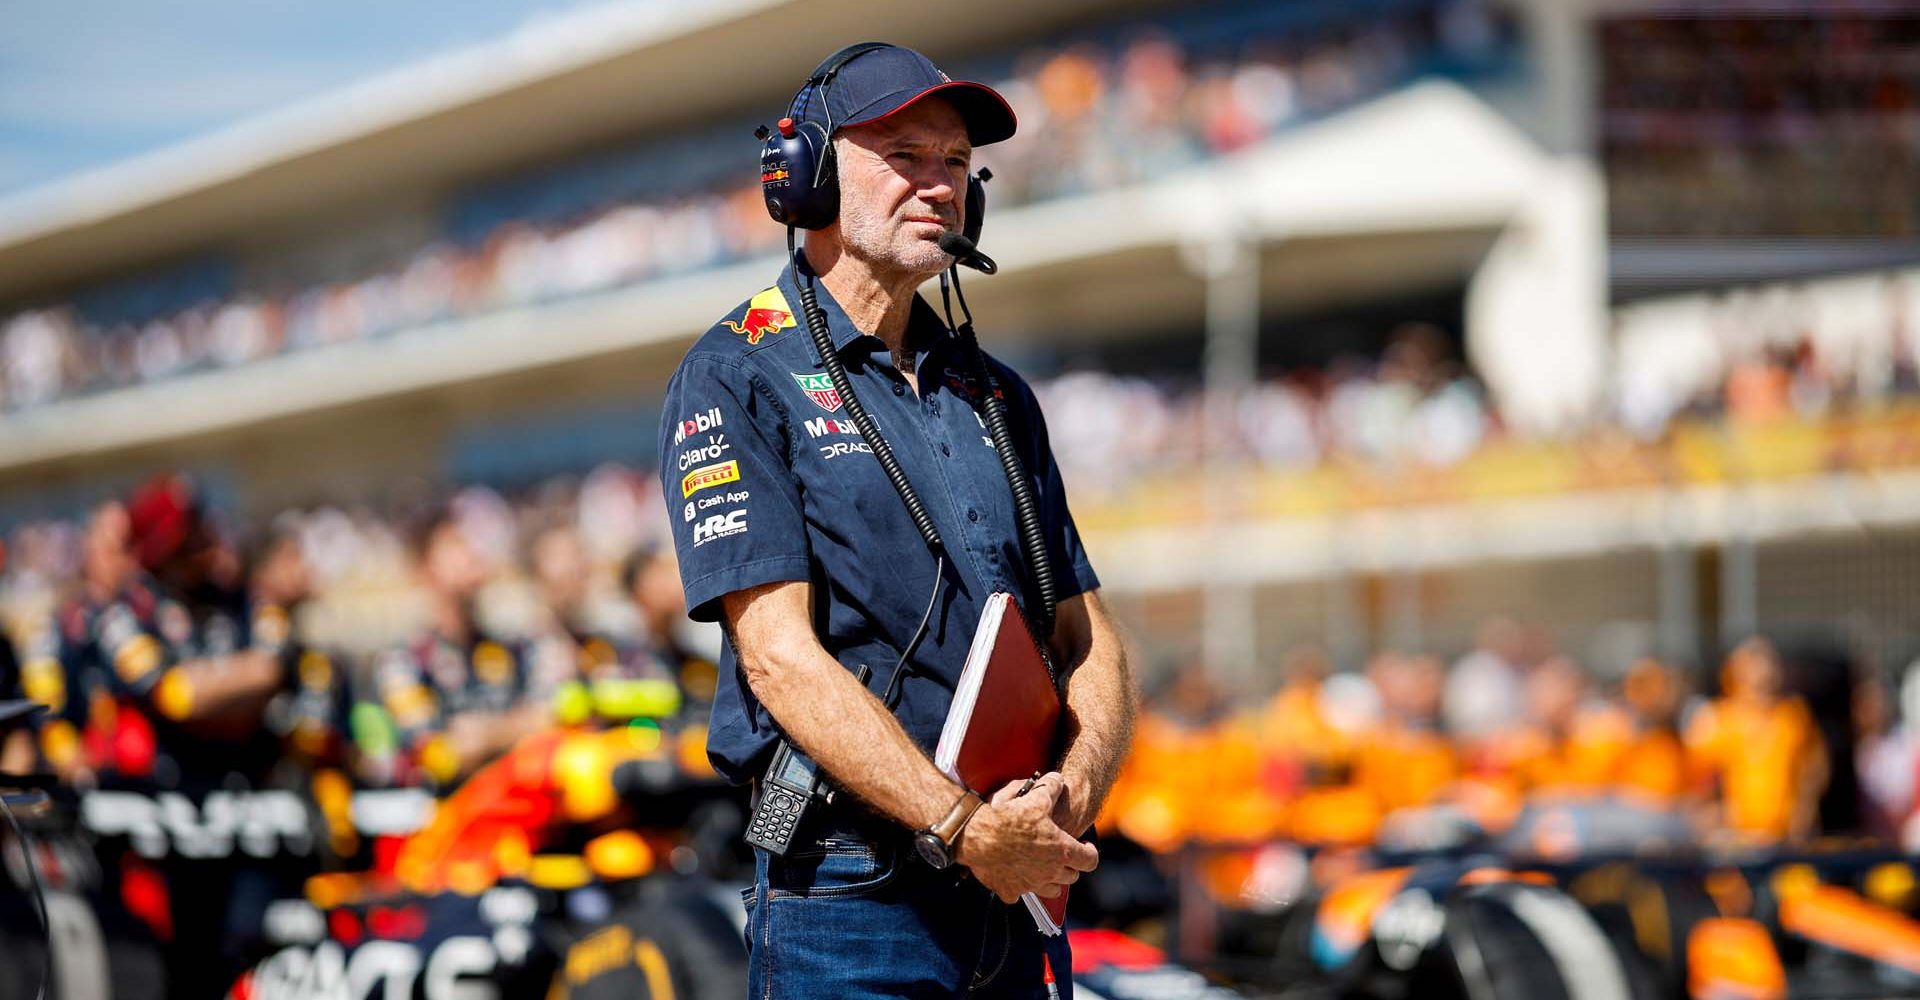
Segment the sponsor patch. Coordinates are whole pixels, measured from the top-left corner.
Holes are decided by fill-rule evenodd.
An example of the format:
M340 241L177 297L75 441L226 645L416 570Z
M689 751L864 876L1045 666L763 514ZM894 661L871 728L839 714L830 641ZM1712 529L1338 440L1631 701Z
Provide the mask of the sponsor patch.
M695 506L693 502L689 502L685 505L684 512L684 520L688 522L692 521L695 515Z
M677 460L678 470L684 472L691 466L697 463L718 461L725 453L731 450L730 443L726 441L726 434L710 434L706 442L689 447L679 455Z
M682 479L683 498L689 498L701 489L726 483L739 481L740 475L737 460L695 468Z
M677 425L673 443L676 446L681 445L690 435L711 431L723 425L722 413L717 408L711 408L682 421Z
M746 509L740 508L721 514L712 514L693 528L694 547L698 547L710 541L737 534L743 533L747 530Z
M835 442L830 444L819 446L823 459L829 460L833 458L856 453L867 454L872 454L872 448L863 442Z
M790 373L801 389L818 405L829 412L837 412L843 404L840 395L834 387L830 376L825 373L812 373L808 374Z
M829 434L850 435L859 433L856 426L850 419L841 419L818 417L805 420L804 425L811 438L818 438Z
M751 298L745 311L738 321L730 319L723 321L734 333L745 336L749 345L756 345L767 335L795 325L791 309L778 288L774 287L762 291Z

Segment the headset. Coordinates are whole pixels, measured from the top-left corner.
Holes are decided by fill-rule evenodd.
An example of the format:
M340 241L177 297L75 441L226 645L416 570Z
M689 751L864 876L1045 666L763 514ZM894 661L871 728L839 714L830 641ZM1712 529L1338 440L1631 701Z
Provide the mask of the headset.
M946 573L945 547L937 529L890 447L859 398L835 349L813 287L815 279L803 266L795 241L795 229L818 230L834 223L840 207L837 168L831 140L834 127L825 94L841 68L864 53L894 46L869 41L847 47L827 58L796 94L786 115L771 129L763 125L754 132L763 144L760 160L764 199L771 218L787 227L787 245L812 343L852 422L901 499L936 562L932 593L912 638L902 651L880 700L892 710L904 670L926 633ZM998 265L977 249L986 207L984 185L993 175L984 168L968 175L963 232L942 234L938 243L955 261L939 278L948 326L962 342L975 383L983 388L977 403L1012 494L1021 545L1039 597L1030 622L1043 657L1054 628L1057 600L1053 574L1032 481L1014 446L1003 389L985 362L959 282L959 265L994 274ZM746 841L781 856L788 850L810 802L833 797L819 768L782 738L762 781L765 793L754 806ZM817 90L826 109L827 124L800 120ZM963 322L954 324L949 289L960 304ZM864 666L859 669L863 686L868 675Z
M882 42L862 42L845 48L828 57L796 93L786 115L772 128L762 125L754 132L763 144L760 160L764 202L773 221L812 232L835 222L839 208L837 161L831 138L836 127L825 95L843 66L867 52L896 47ZM978 244L986 206L984 184L993 174L984 168L968 175L962 236L971 244ZM998 269L992 260L976 252L959 261L991 275ZM805 116L818 93L826 123L808 120Z

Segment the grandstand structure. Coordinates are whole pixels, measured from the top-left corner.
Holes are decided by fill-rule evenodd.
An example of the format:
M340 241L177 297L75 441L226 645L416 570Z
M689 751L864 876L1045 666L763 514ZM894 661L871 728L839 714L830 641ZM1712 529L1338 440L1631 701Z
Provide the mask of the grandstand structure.
M985 240L1004 272L969 284L987 346L1037 374L1061 371L1077 359L1174 358L1215 389L1242 386L1307 322L1337 327L1356 314L1435 321L1458 339L1508 424L1534 436L1484 453L1444 478L1328 469L1274 476L1195 439L1198 467L1120 494L1075 499L1109 590L1143 636L1171 657L1199 656L1245 681L1293 640L1324 639L1346 654L1393 643L1458 648L1484 613L1511 613L1555 628L1585 652L1648 644L1685 657L1728 635L1793 616L1850 622L1892 656L1920 597L1889 575L1913 545L1920 478L1897 467L1837 471L1816 458L1754 474L1752 455L1819 451L1797 431L1697 435L1700 465L1677 474L1646 453L1625 473L1589 476L1564 440L1603 407L1616 322L1609 303L1605 183L1596 136L1596 25L1609 11L1537 0L1503 6L1447 0L1264 4L1224 0L1173 8L1147 0L913 6L837 0L722 0L601 9L377 80L143 158L0 202L0 316L52 314L133 342L153 318L236 297L321 316L311 337L234 362L172 365L163 377L57 393L0 408L0 517L9 522L72 511L159 468L189 469L221 504L258 516L285 505L383 494L401 484L488 481L508 487L612 459L649 463L665 380L692 337L776 272L778 231L738 189L752 178L752 125L770 118L823 54L866 36L913 44L956 73L1038 83L1010 89L1025 120L1047 86L1035 62L1091 44L1116 50L1142 34L1173 40L1193 61L1266 44L1309 67L1319 38L1352 57L1344 90L1246 138L1101 182L1051 190L1046 163L992 186ZM514 294L506 278L461 307L423 306L386 325L327 317L366 306L342 290L443 246L450 288L473 256L498 251L503 232L552 231L621 203L639 204L663 228L693 219L722 230L662 237L651 260ZM1398 18L1419 28L1370 43L1369 28ZM1035 156L1062 133L1043 130L1020 155Z

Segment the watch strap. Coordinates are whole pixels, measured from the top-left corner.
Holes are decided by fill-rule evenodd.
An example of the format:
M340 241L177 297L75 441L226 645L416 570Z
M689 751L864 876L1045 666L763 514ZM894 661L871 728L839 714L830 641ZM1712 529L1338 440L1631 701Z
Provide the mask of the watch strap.
M944 818L927 831L939 839L951 855L955 843L967 823L984 803L983 799L970 789L963 788L963 793Z

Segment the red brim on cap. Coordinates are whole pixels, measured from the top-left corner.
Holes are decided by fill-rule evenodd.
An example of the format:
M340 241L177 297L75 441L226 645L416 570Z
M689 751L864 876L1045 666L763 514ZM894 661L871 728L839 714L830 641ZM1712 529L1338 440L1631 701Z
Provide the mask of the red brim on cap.
M917 91L907 90L895 92L874 102L851 119L838 123L839 128L877 123L934 94L941 94L959 110L967 126L970 141L975 147L1005 140L1013 136L1017 128L1017 117L1008 102L990 86L969 81L951 81Z

